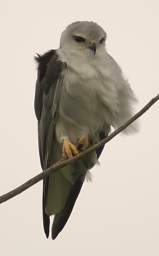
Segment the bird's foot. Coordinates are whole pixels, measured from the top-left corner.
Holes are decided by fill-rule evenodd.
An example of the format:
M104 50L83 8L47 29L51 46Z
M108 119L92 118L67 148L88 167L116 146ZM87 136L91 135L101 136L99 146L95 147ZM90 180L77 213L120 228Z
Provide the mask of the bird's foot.
M69 158L71 158L79 153L79 152L75 145L70 142L69 139L65 138L63 141L62 155L64 159Z
M87 149L89 145L88 136L86 135L82 135L79 139L77 145L77 149L80 151L82 151L86 149L86 147Z

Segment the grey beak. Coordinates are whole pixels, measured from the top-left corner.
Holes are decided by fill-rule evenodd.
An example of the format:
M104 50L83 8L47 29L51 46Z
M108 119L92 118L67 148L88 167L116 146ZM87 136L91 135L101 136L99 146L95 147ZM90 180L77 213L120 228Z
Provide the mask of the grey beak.
M96 52L96 43L94 42L92 43L91 43L89 47L94 53L95 56Z

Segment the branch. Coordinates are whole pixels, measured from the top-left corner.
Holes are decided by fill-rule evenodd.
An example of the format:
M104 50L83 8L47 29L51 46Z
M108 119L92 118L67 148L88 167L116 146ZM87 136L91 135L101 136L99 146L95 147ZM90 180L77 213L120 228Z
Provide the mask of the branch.
M74 157L73 158L62 161L59 161L44 171L30 179L21 185L7 193L0 196L0 203L2 203L16 196L26 190L30 187L37 183L59 169L69 164L71 164L77 160L82 158L83 157L87 154L98 148L103 145L107 143L111 140L122 131L127 128L127 127L141 116L153 105L159 100L159 93L157 96L152 99L138 112L131 118L117 129L113 132L107 137L103 139L99 142L95 144L81 153Z

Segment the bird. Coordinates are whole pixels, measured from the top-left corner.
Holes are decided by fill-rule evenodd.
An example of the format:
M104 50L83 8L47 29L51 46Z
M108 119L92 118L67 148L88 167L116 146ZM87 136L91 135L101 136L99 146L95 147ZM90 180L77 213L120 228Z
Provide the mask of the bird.
M135 95L128 81L124 76L120 67L114 59L108 52L106 48L107 33L100 25L93 21L78 21L72 23L65 28L61 35L59 48L50 50L42 54L37 54L35 58L37 65L37 78L36 82L34 106L38 125L38 140L40 160L43 171L58 161L65 159L70 159L102 139L108 136L111 130L117 128L131 117L133 116L134 106L137 100ZM43 219L44 232L48 239L51 230L51 236L54 240L62 230L69 218L86 177L89 170L98 163L98 160L105 146L101 146L81 159L79 159L73 163L63 167L55 173L51 174L43 180L43 193L42 197ZM136 130L136 124L131 124L124 132L130 133ZM53 215L52 227L50 229L50 222Z

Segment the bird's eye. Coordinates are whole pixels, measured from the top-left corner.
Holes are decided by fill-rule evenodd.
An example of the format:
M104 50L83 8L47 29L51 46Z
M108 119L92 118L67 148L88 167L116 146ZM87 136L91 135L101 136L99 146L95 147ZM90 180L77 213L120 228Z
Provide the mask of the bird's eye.
M104 37L100 39L99 43L101 44L105 42L106 38Z
M83 37L74 35L73 37L76 42L81 43L85 42L86 41L84 37L83 39Z

